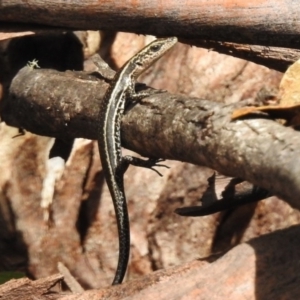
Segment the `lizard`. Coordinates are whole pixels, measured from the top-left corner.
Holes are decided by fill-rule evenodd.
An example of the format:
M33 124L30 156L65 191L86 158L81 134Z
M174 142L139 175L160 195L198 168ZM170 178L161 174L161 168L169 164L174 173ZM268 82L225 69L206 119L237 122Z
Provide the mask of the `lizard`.
M112 285L121 284L125 275L129 258L130 244L130 228L125 194L123 184L123 176L129 165L130 164L149 168L155 171L159 174L158 170L153 169L154 166L164 166L157 163L164 159L153 159L143 160L136 157L128 156L122 156L121 149L121 122L126 102L130 99L137 101L154 93L161 93L161 91L145 91L135 92L135 83L139 75L143 72L177 43L177 37L171 37L157 39L145 47L124 64L122 68L116 72L105 94L100 106L100 112L98 118L98 143L102 167L104 174L113 202L117 221L119 241L119 252L118 265Z

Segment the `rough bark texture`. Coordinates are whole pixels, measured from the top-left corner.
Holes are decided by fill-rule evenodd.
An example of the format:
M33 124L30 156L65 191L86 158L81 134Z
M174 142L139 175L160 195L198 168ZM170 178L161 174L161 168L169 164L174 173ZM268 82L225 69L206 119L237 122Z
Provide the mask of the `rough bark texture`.
M63 280L63 275L57 274L49 277L40 279L35 281L32 281L26 278L21 279L17 280L12 280L0 286L0 298L7 300L16 300L20 298L24 300L39 299L46 299L50 300L58 299L59 295L50 290L57 284Z
M203 299L241 299L241 293L250 299L274 299L274 289L281 300L287 295L297 299L298 286L297 229L291 228L281 233L277 232L255 244L239 246L215 262L216 257L210 257L207 262L184 263L216 253L220 255L237 245L258 236L299 223L300 214L286 203L274 197L260 203L201 218L184 218L173 214L174 209L181 206L196 205L207 187L207 178L212 175L212 170L187 163L168 161L170 168L159 170L165 175L161 178L151 171L132 167L125 173L125 186L131 222L131 260L125 285L98 292L90 291L81 296L73 295L76 299L88 299L104 297L149 297L160 293L174 299L188 297ZM297 193L297 179L290 176L298 167L296 153L298 133L269 120L253 120L228 122L234 102L254 98L262 87L277 88L282 74L238 59L179 44L140 79L152 87L165 89L172 93L149 98L129 110L123 121L123 139L127 146L144 154L154 154L213 166L227 173L243 174L277 191L280 187L272 186L275 180L280 181L284 175ZM111 198L105 184L95 143L81 139L76 141L65 166L60 165L60 174L52 184L53 192L44 190L52 186L46 179L53 176L54 161L48 161L49 150L53 142L51 138L35 136L29 133L15 139L18 130L1 124L0 132L1 136L0 213L1 229L0 270L15 269L27 270L32 277L39 278L57 273L57 263L61 261L84 288L104 288L112 282L117 260L117 234ZM35 118L40 119L34 130L64 137L76 136L80 133L91 138L95 136L93 121L97 113L97 106L108 84L96 79L73 78L72 73L50 75L52 71L23 69L15 79L22 78L27 83L23 96L13 99L15 107L5 112L5 118L32 125ZM146 43L144 38L126 34L118 34L112 48L104 44L105 54L111 53L113 65L118 68ZM276 162L263 148L268 147L271 156L285 146L281 153L295 155L293 162L280 154ZM181 266L146 277L141 276L161 268ZM40 59L37 52L20 63L19 68L26 65L27 60ZM241 151L261 160L262 166L237 151ZM82 110L89 117L79 123L75 122L77 116L82 116ZM264 138L259 148L255 143L259 131ZM248 147L248 134L254 144ZM240 169L240 158L247 164ZM43 84L52 81L50 90ZM226 137L235 144L225 144ZM282 190L290 198L291 191ZM195 97L207 99L199 102ZM42 81L37 77L47 75ZM198 122L204 114L204 122ZM53 123L59 129L55 133ZM51 199L45 206L45 198ZM272 275L275 283L269 283ZM27 105L32 100L31 110ZM220 103L209 103L209 99ZM212 157L210 150L218 156ZM280 160L284 164L279 168ZM137 282L133 278L142 279Z
M10 300L19 299L19 294L14 294L11 290L12 285L19 292L23 292L23 299L33 299L25 297L29 292L42 297L41 299L80 300L94 300L107 299L111 300L126 299L199 299L207 299L220 300L229 298L233 300L248 299L264 300L275 299L297 299L299 295L299 246L299 238L300 225L265 235L259 238L253 239L246 243L236 247L212 263L196 260L181 266L155 272L140 279L130 281L121 285L100 290L88 291L71 295L64 295L57 293L50 295L45 292L62 277L55 275L45 279L34 282L24 279L17 281L11 281L1 287L0 294ZM7 288L10 294L5 293Z
M245 244L239 245L212 264L197 261L166 271L160 271L152 274L140 280L136 280L107 290L85 292L84 294L61 297L61 300L105 299L114 300L121 299L144 300L157 299L186 299L217 300L230 299L234 300L247 299L265 300L278 299L299 299L299 256L299 225L288 229L269 234L257 239L252 240ZM285 244L286 248L281 246Z
M179 1L167 1L158 5L155 1L138 1L133 4L120 1L107 1L92 5L87 1L83 2L71 1L69 6L56 1L33 1L29 4L22 1L2 1L0 11L0 40L14 37L14 36L37 33L51 33L74 29L100 29L114 31L119 30L159 36L178 36L181 42L206 48L252 61L283 72L299 55L299 45L298 37L299 29L297 22L290 21L296 19L300 8L299 4L291 0L287 1L275 0L264 2L227 1L219 1L212 2L197 1L191 5L182 6ZM21 22L18 26L15 22ZM271 46L282 46L280 48ZM42 15L39 10L43 10Z
M74 0L65 5L56 0L46 1L30 1L30 3L19 0L2 0L0 11L0 21L5 22L33 23L54 26L61 26L73 29L89 30L118 30L138 33L171 36L175 35L179 37L194 39L202 39L226 41L264 45L291 47L299 47L300 43L298 37L300 26L297 21L300 8L298 1L288 0L251 1L247 3L243 0L231 1L218 0L210 3L205 0L194 1L187 5L182 5L182 2L175 0L162 2L158 1L141 1L129 2L108 0L99 2Z
M300 204L297 196L300 192L300 182L298 177L300 166L296 162L300 154L300 134L293 129L284 127L274 121L261 119L230 121L233 110L247 104L242 102L236 104L226 105L196 98L163 93L143 100L141 104L131 108L124 118L122 137L124 146L147 157L156 157L184 161L212 168L228 176L242 178L264 188L281 197L295 207L300 209ZM88 80L81 75L76 78L71 74L67 76L63 73L56 73L50 70L36 70L26 67L13 79L4 113L4 121L11 125L24 128L39 134L61 138L80 137L97 139L97 121L99 106L105 91L104 82L98 84L96 78ZM5 116L13 116L18 123L12 122ZM54 108L50 110L50 103ZM66 89L71 92L66 93Z

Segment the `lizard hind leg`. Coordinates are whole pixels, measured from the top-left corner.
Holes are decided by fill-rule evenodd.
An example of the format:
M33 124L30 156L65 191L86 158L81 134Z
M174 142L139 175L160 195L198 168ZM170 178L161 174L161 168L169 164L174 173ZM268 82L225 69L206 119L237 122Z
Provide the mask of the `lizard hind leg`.
M117 175L123 175L126 171L128 169L129 165L132 165L147 168L152 170L158 174L159 176L163 176L160 172L155 169L154 167L161 167L170 168L166 165L162 164L159 163L165 160L164 159L148 158L150 159L146 160L136 157L127 155L122 157L122 159L117 167L116 172Z

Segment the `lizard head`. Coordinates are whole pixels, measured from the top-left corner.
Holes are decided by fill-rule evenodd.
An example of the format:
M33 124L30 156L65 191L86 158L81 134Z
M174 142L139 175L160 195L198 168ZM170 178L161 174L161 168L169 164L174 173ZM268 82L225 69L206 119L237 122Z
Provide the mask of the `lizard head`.
M134 68L134 77L136 78L157 60L161 57L171 48L175 45L177 41L177 37L170 37L168 38L160 38L155 40L144 48L137 54L135 56L133 60L132 60Z

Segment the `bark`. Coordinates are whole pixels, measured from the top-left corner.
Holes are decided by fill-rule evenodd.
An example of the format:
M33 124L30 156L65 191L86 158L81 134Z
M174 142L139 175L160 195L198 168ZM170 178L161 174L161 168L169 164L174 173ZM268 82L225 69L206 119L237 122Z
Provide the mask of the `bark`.
M300 8L300 4L292 0L285 1L275 0L264 2L257 1L247 3L241 0L235 2L218 0L210 4L206 1L194 1L192 5L184 5L176 0L162 3L157 1L138 1L133 4L122 1L102 1L97 4L93 1L76 1L68 2L68 5L62 5L60 1L33 1L29 3L19 0L2 0L0 12L2 22L12 22L31 23L55 26L63 26L71 29L92 30L102 29L106 30L123 31L164 36L176 36L184 38L226 41L254 44L290 47L298 47L300 43L298 39L300 24L291 20L297 20Z
M21 294L22 299L26 300L37 299L46 299L50 300L58 299L58 293L54 294L51 290L57 284L63 280L63 275L57 274L50 277L45 278L34 281L32 281L27 278L16 280L11 280L0 286L0 298L8 300L15 300L20 299Z
M240 44L227 42L221 42L209 40L198 40L197 42L187 41L187 43L191 42L191 44L200 47L208 49L239 58L254 62L255 63L260 64L278 71L285 72L289 66L300 58L300 50L296 49L255 45L244 44Z
M23 299L32 299L36 296L40 299L80 300L87 299L94 300L107 299L111 300L128 299L176 299L212 299L216 300L228 298L228 294L232 300L238 300L243 298L260 300L277 299L297 299L299 295L299 258L299 229L299 225L290 228L266 235L238 246L212 263L196 260L177 267L159 271L121 285L99 290L86 291L81 293L65 294L58 292L49 294L49 289L63 278L60 274L32 282L28 279L12 280L1 286L0 295L10 300L18 299L21 293Z
M293 129L284 127L272 120L258 119L231 121L232 112L239 107L253 104L252 100L236 104L226 105L200 99L163 93L143 99L142 103L131 108L123 119L122 141L124 146L144 156L178 160L208 167L228 176L242 178L264 188L281 197L296 208L300 208L298 198L300 183L298 175L300 167L297 163L297 158L300 154L300 134ZM92 78L75 77L70 74L68 76L51 70L35 70L25 67L13 80L6 106L3 111L3 120L10 125L32 131L37 134L55 137L62 139L80 137L91 139L97 139L97 117L99 113L99 104L105 92L105 83ZM10 120L8 116L12 116L15 120ZM70 92L64 95L67 88Z
M300 8L299 4L291 0L283 2L279 0L262 3L246 3L240 0L233 5L230 1L216 1L212 4L202 1L198 1L192 5L182 6L178 1L171 1L164 3L158 11L156 1L149 2L143 1L133 4L125 4L121 1L108 1L104 3L94 4L92 10L89 1L82 2L74 1L67 7L56 1L33 1L29 4L17 0L13 1L2 1L0 11L0 29L3 33L2 39L9 38L8 32L19 31L26 31L26 34L35 33L48 33L70 29L124 31L161 36L178 36L181 42L214 50L223 53L246 59L280 71L285 71L289 64L299 58L299 51L292 48L299 48L298 37L300 28L289 20L296 19ZM39 10L45 11L42 15ZM277 15L280 10L280 19ZM23 14L18 14L21 9ZM122 14L116 13L122 10ZM274 46L285 47L280 48Z
M275 299L297 299L299 295L299 259L299 226L294 227L269 234L236 247L214 262L194 261L175 268L155 272L138 280L133 281L117 286L99 290L88 291L71 295L57 295L57 299L64 300L81 300L85 299L96 300L107 299L111 300L128 299L138 300L143 299L204 299L211 299L216 300L227 299L229 294L231 300L248 299L264 300Z

